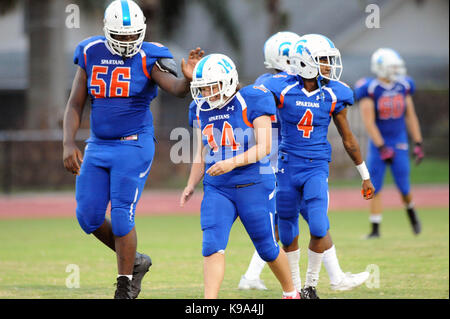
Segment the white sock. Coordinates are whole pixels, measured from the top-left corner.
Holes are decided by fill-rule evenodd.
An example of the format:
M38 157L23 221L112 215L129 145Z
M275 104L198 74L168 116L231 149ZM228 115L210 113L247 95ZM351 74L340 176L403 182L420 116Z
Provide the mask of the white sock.
M284 292L283 290L283 296L290 297L295 297L297 295L297 291L295 290L291 292Z
M411 201L410 203L406 205L406 209L413 209L415 206L413 202Z
M305 286L308 287L316 287L318 283L321 266L322 263L323 253L317 253L309 249L308 250L308 267L306 275L306 279Z
M371 223L375 223L380 224L382 221L382 216L381 214L377 214L375 215L371 215L369 216L369 220Z
M300 291L302 287L301 282L300 270L299 266L300 254L300 249L286 253L288 259L289 265L291 272L291 276L293 281L294 287L298 290L296 291Z
M323 257L323 263L325 267L328 274L330 280L330 284L337 284L341 281L344 274L340 267L336 252L335 246L333 245L332 247L325 251L324 250Z
M119 274L118 276L117 274L117 278L123 276L127 277L128 279L132 280L132 275L123 275Z
M253 255L247 270L245 274L246 279L251 280L259 279L262 271L266 263L259 255L256 250Z

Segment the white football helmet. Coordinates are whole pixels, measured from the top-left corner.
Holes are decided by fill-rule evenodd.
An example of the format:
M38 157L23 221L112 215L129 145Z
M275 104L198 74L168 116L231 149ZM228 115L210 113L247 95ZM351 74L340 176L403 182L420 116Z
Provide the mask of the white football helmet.
M334 45L332 41L323 35L315 34L309 34L301 37L299 41L294 44L290 51L290 61L291 63L290 72L299 75L304 78L309 79L315 78L319 75L328 80L339 80L343 70L340 52ZM321 70L321 66L330 67L330 74L323 74ZM321 58L326 58L327 62L320 61Z
M406 75L406 69L404 61L401 57L395 50L388 48L379 48L372 54L371 61L371 71L379 77L382 78L388 79L391 81L395 81L399 77Z
M238 74L234 63L228 56L221 54L211 54L202 58L196 65L193 71L193 78L191 82L191 93L194 100L202 111L208 111L224 105L227 100L234 94L235 94L238 83ZM213 92L213 87L217 85L219 89L217 93L204 97L202 96L201 89L209 86L211 92ZM203 108L204 104L204 100L208 102L209 108ZM211 102L211 98L216 96L220 97L216 100Z
M297 42L300 38L300 36L292 32L285 31L283 32L279 32L273 35L265 42L263 52L264 50L264 64L266 68L271 69L277 69L283 71L288 71L289 65L289 50L292 44Z
M115 0L106 8L104 16L104 29L105 36L111 49L117 54L128 58L133 56L138 53L142 45L145 35L146 29L145 18L141 9L133 0ZM121 41L116 39L115 36L125 36L127 35L138 35L137 39L132 41Z

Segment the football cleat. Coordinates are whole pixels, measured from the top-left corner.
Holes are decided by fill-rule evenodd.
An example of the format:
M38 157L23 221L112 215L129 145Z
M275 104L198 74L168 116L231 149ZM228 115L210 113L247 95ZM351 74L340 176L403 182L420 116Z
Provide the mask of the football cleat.
M132 299L131 288L131 281L128 277L124 276L121 276L117 278L116 289L114 297L114 299Z
M241 278L240 283L239 281L238 289L243 290L248 290L252 289L261 290L267 290L267 288L264 284L263 280L259 279L260 278L251 280L246 278L244 274Z
M369 234L364 238L367 239L375 239L380 237L380 236L379 232L373 232Z
M296 295L295 297L287 296L283 295L282 298L283 299L300 299L302 298L299 292L297 290Z
M415 235L418 235L421 231L421 224L416 212L414 208L408 208L407 211L408 216Z
M145 275L149 270L149 269L152 264L151 258L147 255L138 253L136 253L135 261L133 271L133 278L131 282L131 295L132 299L136 299L139 294L141 290L141 284L142 280Z
M306 287L306 285L301 291L301 298L304 299L320 299L317 294L316 288L311 286Z
M369 272L364 271L364 272L359 273L357 274L353 274L349 272L345 273L341 281L337 284L331 284L331 289L335 291L345 291L350 290L361 285L368 279L370 275Z

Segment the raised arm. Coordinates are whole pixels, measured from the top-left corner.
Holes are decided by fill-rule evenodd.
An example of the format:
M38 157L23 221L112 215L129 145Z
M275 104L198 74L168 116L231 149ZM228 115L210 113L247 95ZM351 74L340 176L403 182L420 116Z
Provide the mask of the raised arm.
M354 163L358 170L360 174L363 181L362 186L363 195L365 199L369 199L373 198L374 192L375 190L371 182L369 173L363 160L360 150L359 144L351 130L349 124L347 120L347 110L346 108L336 114L333 114L333 120L342 139L343 144L346 151Z
M171 94L181 98L185 97L190 90L190 83L192 80L192 73L195 66L199 60L203 57L204 53L200 48L196 48L198 49L191 50L187 62L183 58L181 62L181 67L184 78L178 78L171 73L163 71L155 64L152 69L151 74L151 78L165 91Z
M87 95L87 76L85 71L79 66L74 78L70 95L65 110L63 124L63 158L64 166L67 170L75 175L79 175L80 167L80 162L82 162L83 156L81 152L76 145L75 140L76 134L80 126L83 111Z

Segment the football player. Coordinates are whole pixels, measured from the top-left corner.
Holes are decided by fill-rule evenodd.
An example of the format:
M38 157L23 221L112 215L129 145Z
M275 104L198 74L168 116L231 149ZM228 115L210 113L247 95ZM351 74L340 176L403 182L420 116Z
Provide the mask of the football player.
M146 26L144 16L138 5L130 0L115 0L106 8L104 16L104 36L94 36L79 43L74 53L74 63L78 66L65 112L64 119L63 159L65 168L76 176L76 215L81 228L88 234L92 234L116 253L118 269L117 286L114 297L120 299L136 298L141 290L141 282L152 263L150 257L136 252L137 238L135 227L135 211L151 166L154 155L155 143L152 115L149 107L151 102L157 95L158 86L170 93L183 98L188 92L194 66L204 53L199 48L191 51L187 62L182 60L181 68L184 76L177 79L176 64L168 48L158 43L144 42ZM78 130L86 99L89 94L92 106L90 118L91 134L85 149L84 156L75 143L75 137ZM111 220L104 218L109 201L111 205Z
M188 183L181 196L179 204L183 205L191 197L197 184L203 179L204 195L201 206L201 227L203 232L202 253L204 257L204 298L218 298L221 283L224 277L225 261L225 253L231 228L237 217L241 220L259 255L269 266L282 286L283 298L292 299L300 297L292 282L286 255L280 248L275 238L273 217L275 209L274 205L275 179L273 171L264 171L261 160L271 152L271 117L276 111L274 98L270 91L254 85L248 86L238 89L238 75L234 62L227 56L220 54L212 54L203 58L195 67L191 84L191 92L194 100L190 105L189 114L190 123L196 128L199 145L189 178Z
M362 119L370 139L367 158L368 168L375 187L374 199L370 203L370 220L372 229L367 238L378 238L380 234L379 226L382 220L382 214L381 193L386 167L390 167L396 185L399 191L413 230L416 235L421 232L421 224L414 206L410 190L410 176L409 150L408 131L414 143L413 153L416 164L420 163L424 156L423 141L419 123L412 98L415 88L415 84L411 77L406 76L406 70L404 62L400 55L395 50L388 48L380 48L374 52L371 58L371 70L377 78L364 78L355 83L355 95L359 103Z
M288 70L289 64L289 50L292 44L297 42L300 37L295 33L286 31L280 32L273 35L265 42L263 50L265 67L271 71L256 78L255 85L261 85L267 80L271 79L274 74L278 74ZM259 277L266 263L261 259L255 250L247 270L242 276L238 285L238 289L246 290L250 289L265 290L267 289L264 283ZM278 151L278 146L281 140L280 128L280 124L275 115L271 117L272 123L272 150L268 157L262 161L266 162L270 160L270 166L275 172L277 171ZM275 238L279 242L278 229L278 216L275 209L274 217L275 231ZM299 292L301 288L300 276L293 279ZM290 263L292 258L288 255L293 253L287 254ZM300 259L296 259L297 266Z
M308 266L305 285L302 291L302 299L318 299L316 288L323 259L330 279L331 289L336 290L348 290L360 285L369 278L369 273L363 272L358 274L344 273L341 269L336 255L336 251L329 232L328 207L329 199L328 188L329 163L331 159L331 146L327 139L328 127L332 118L342 138L344 147L356 166L362 177L362 191L365 199L371 199L374 191L366 166L362 159L358 143L350 129L346 116L347 112L346 105L353 105L353 92L347 85L339 81L342 70L342 65L339 51L329 39L324 36L316 34L303 35L290 51L290 72L295 75L274 76L271 81L267 81L264 85L275 94L277 100L278 118L281 124L281 143L279 147L276 206L279 218L278 225L279 235L284 249L287 253L299 251L298 241L299 231L298 223L299 211L308 224L310 232L310 241L308 251ZM298 271L298 263L290 271Z

